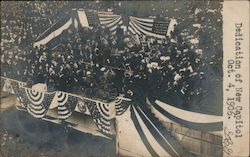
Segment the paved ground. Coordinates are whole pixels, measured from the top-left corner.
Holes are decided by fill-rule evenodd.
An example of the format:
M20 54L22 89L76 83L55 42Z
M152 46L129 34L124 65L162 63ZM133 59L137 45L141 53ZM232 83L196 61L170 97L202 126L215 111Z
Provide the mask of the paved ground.
M12 108L6 111L5 111L0 114L0 140L1 145L0 150L0 157L63 157L100 156L115 156L115 141L106 139L101 137L97 137L74 130L69 128L67 129L62 125L55 124L41 120L35 119L28 114L18 111L14 108Z

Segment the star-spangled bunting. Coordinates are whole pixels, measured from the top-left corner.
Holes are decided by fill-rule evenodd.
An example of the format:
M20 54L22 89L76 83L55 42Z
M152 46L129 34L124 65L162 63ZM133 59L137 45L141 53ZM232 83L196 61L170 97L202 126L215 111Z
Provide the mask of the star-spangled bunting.
M129 22L128 31L132 34L145 35L152 36L157 38L162 39L166 38L167 33L170 20L164 19L159 19L145 18L141 18L130 16L129 18Z
M110 135L112 134L111 127L111 120L108 116L108 108L103 106L106 106L94 101L86 100L84 100L85 104L86 104L93 119L95 123L102 133L103 132L105 134Z

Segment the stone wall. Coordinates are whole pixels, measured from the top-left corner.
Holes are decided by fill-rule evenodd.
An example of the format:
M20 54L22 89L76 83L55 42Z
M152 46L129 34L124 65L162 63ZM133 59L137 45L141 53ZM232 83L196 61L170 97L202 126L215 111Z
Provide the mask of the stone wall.
M202 156L206 157L210 156L212 157L216 156L221 156L223 155L222 144L222 137L217 135L212 134L207 132L204 132L183 127L175 123L169 122L163 122L167 130L171 132L171 135L175 137L182 145L185 148L192 153L197 155L198 156Z

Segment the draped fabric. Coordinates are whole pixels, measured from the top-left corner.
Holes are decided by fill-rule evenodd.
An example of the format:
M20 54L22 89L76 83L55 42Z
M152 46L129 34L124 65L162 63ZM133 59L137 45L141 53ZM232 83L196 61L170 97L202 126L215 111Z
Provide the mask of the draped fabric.
M63 31L68 29L73 22L72 18L68 17L65 18L56 23L48 30L38 38L34 44L34 47L47 44L48 43L53 39L60 35Z
M154 115L146 110L144 105L144 107L140 107L137 105L132 105L130 109L131 115L131 119L138 134L145 147L146 147L151 156L171 156L176 157L186 155L187 153L183 147L177 141L162 125L157 125L160 124L160 123L158 119L154 117Z
M82 9L78 9L80 10L74 10L70 11L68 15L57 22L48 29L35 41L34 46L35 47L37 46L49 44L62 35L64 31L71 29L76 29L88 27L96 27L100 25L105 27L109 29L113 35L114 34L115 34L117 29L122 25L122 16L118 15L104 13L92 12L86 11Z
M93 116L100 115L102 120L103 119L108 121L115 117L113 113L118 116L123 114L131 104L131 100L122 97L118 97L110 103L105 103L98 101L89 99L68 93L59 91L51 93L48 92L25 87L26 83L2 77L1 78L1 82L2 90L8 93L14 94L20 100L22 107L29 107L30 111L34 111L31 113L35 113L35 109L38 114L44 114L45 112L51 104L54 97L57 99L52 103L56 103L58 110L58 114L60 119L67 119L76 109L76 105L79 112L86 112L88 109L88 114ZM190 123L204 124L221 123L222 121L222 116L218 115L214 115L185 110L180 108L175 107L159 100L154 101L156 102L150 102L153 108L157 110L164 115L172 115L178 119L186 121ZM194 116L189 117L190 113Z
M9 85L13 92L17 98L19 105L17 105L17 109L24 110L36 118L42 118L46 116L47 112L50 108L50 106L54 106L53 109L56 108L58 113L58 119L62 120L66 120L71 116L73 112L77 111L86 114L90 115L93 119L96 125L101 132L107 135L112 135L111 124L111 120L116 117L111 113L115 113L115 107L108 103L102 103L102 102L84 98L79 96L73 95L69 93L58 91L51 93L40 91L25 87L25 83L13 80L9 80ZM1 79L3 83L5 79ZM3 85L4 87L4 82Z
M44 45L49 43L59 36L63 34L64 31L72 28L77 29L87 27L94 27L103 26L109 29L109 30L114 36L119 28L123 26L123 20L121 15L116 15L112 13L108 12L102 12L86 11L82 9L77 10L73 10L64 18L60 20L52 26L39 37L34 44L34 48L36 46ZM159 39L163 39L170 35L170 32L174 30L174 25L177 24L176 19L157 18L151 19L153 18L141 18L137 17L129 16L128 28L125 27L127 31L131 34L145 35L155 37Z
M98 14L99 20L101 25L104 26L110 30L111 34L115 34L117 29L123 24L122 17L123 16L111 14L100 13Z
M26 99L28 98L25 103L28 101L28 104L26 108L29 113L36 118L43 118L46 114L48 110L53 98L54 98L55 94L56 93L49 93L34 91L30 89L24 88L26 95L24 95L23 90L22 88L21 91L22 95L21 98Z
M109 108L108 104L104 104L100 102L96 102L88 100L85 100L85 102L94 121L96 125L102 133L109 135L113 134L112 133L111 126L111 118L109 116Z
M161 39L167 38L166 37L167 33L169 24L170 21L166 19L159 19L145 18L141 18L130 16L129 19L129 23L128 30L131 34L135 34L142 35L142 34L155 37Z
M118 97L118 98L115 99L115 106L116 114L117 116L121 115L128 109L130 105L130 101L124 101Z
M81 10L79 10L77 11L80 23L82 27L89 27L89 25L85 11Z
M77 104L78 98L69 94L70 93L61 92L57 92L57 96L58 110L58 118L64 120L70 117L70 116L74 111Z
M16 82L12 81L12 86L18 101L22 108L27 110L33 117L38 118L43 118L46 114L49 108L49 106L51 103L51 102L55 95L55 93L48 93L36 91L29 88L23 87L22 83L20 82Z
M169 119L179 124L188 128L190 128L203 131L218 131L222 130L223 126L222 116L208 114L191 111L186 110L175 107L163 102L157 100L155 101L151 101L152 107L152 111L163 120Z
M203 131L222 131L222 116L210 115L186 110L175 107L160 101L161 100L151 101L148 100L146 104L133 104L134 102L129 99L118 96L114 101L108 103L104 103L100 101L94 100L64 92L58 91L51 93L43 91L39 91L26 87L25 83L5 78L1 78L1 82L5 82L0 86L5 86L6 82L17 98L19 105L17 105L17 109L26 111L35 118L44 118L51 106L57 106L52 108L57 110L58 116L58 120L67 120L74 112L78 112L89 115L92 119L99 131L108 137L112 137L114 134L114 127L113 122L114 118L118 119L130 112L131 113L130 117L125 117L132 121L134 129L137 131L138 136L140 136L142 142L152 156L161 156L166 155L177 156L186 154L185 150L171 135L161 123L161 121L165 121L169 119L185 127ZM187 115L194 115L191 117Z

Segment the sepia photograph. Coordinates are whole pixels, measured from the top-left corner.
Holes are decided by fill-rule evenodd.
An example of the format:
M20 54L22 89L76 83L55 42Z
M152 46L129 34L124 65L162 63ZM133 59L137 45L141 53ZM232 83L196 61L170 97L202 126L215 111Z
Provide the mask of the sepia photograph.
M0 139L0 157L75 157L98 156L169 157L198 157L249 156L249 1L196 0L119 1L1 1L1 64Z

